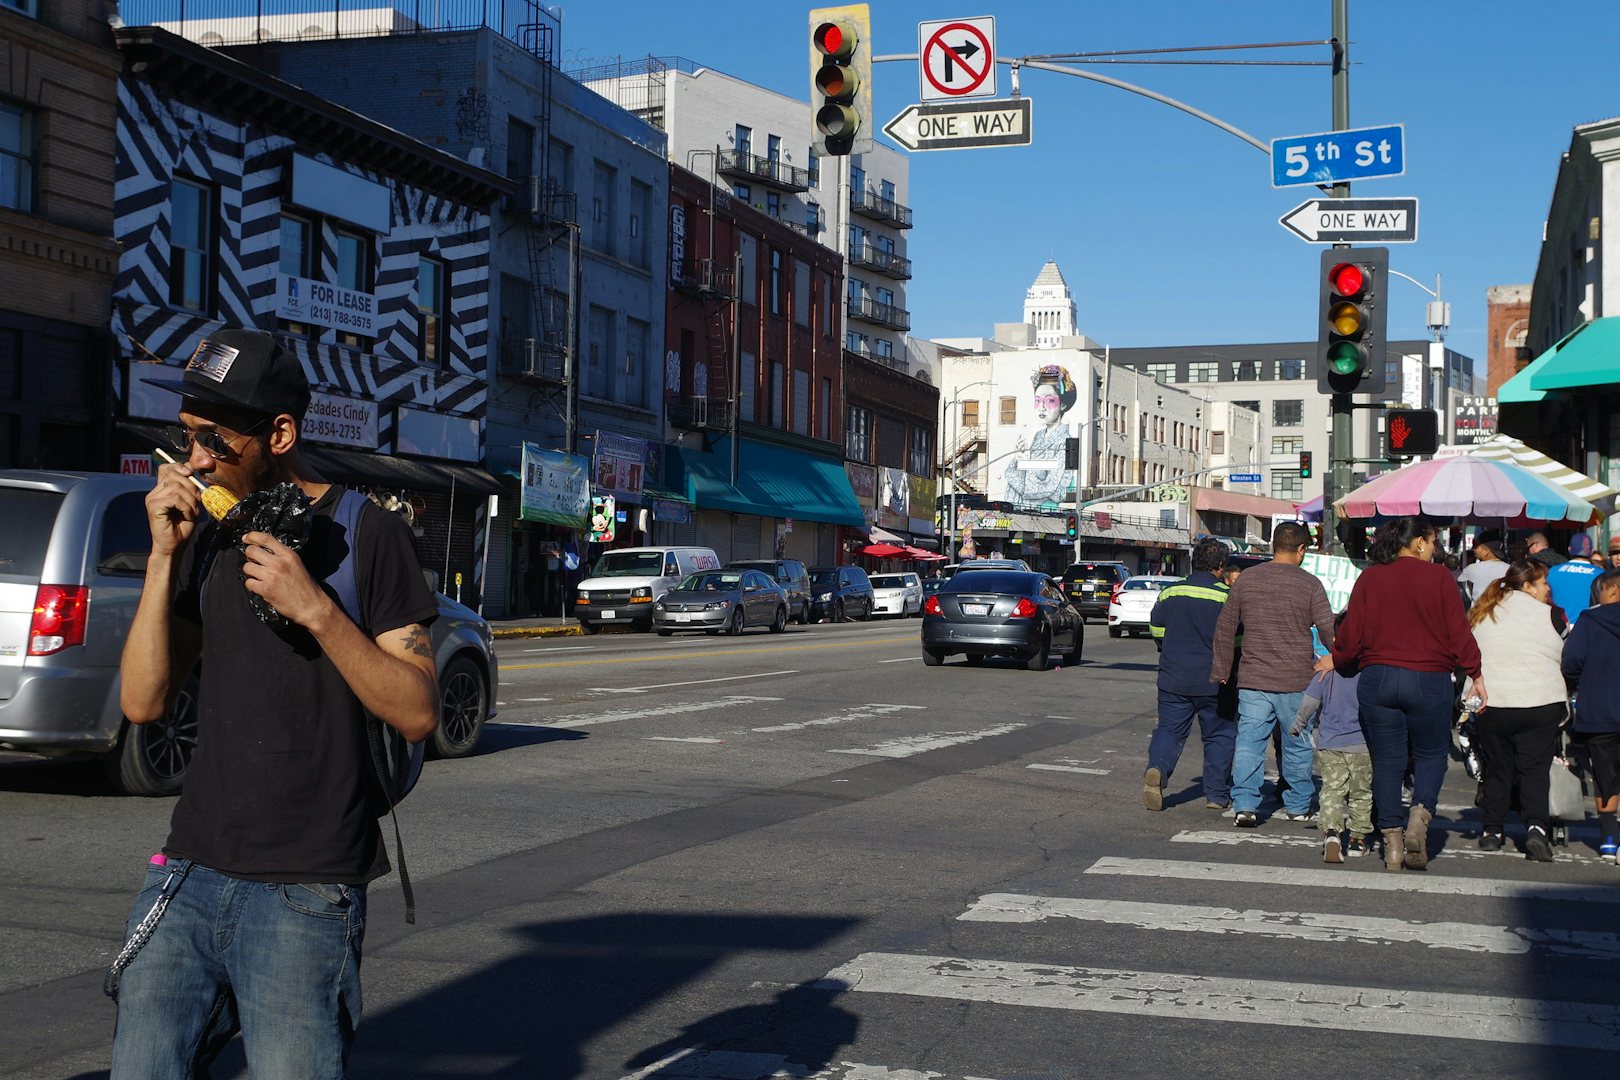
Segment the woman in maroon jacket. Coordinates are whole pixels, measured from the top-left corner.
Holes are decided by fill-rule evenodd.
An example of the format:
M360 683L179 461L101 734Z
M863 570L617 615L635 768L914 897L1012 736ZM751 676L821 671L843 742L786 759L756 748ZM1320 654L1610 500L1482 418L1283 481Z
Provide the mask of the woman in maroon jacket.
M1346 676L1360 672L1358 699L1372 763L1376 820L1384 838L1386 870L1423 869L1427 864L1427 835L1447 765L1454 696L1453 673L1459 670L1473 677L1482 706L1487 693L1480 679L1480 655L1454 580L1445 566L1433 563L1435 527L1422 517L1402 517L1378 528L1370 551L1374 563L1358 578L1332 649L1335 666ZM1415 773L1410 814L1403 814L1402 785L1409 748Z

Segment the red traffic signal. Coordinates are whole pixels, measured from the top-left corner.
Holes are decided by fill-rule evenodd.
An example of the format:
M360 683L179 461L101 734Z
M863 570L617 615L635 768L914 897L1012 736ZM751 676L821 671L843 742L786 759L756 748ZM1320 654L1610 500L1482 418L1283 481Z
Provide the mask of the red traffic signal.
M1385 426L1387 451L1390 456L1432 455L1437 451L1439 443L1439 419L1437 411L1416 409L1395 409L1386 411Z
M871 117L872 113L870 15L867 3L813 9L810 13L810 44L811 98L813 106L813 148L815 153L836 156L867 152L872 148Z
M1388 249L1382 248L1329 250L1322 252L1318 296L1319 341L1318 348L1318 385L1321 392L1331 394L1379 393L1385 388L1386 316L1382 295L1388 270Z

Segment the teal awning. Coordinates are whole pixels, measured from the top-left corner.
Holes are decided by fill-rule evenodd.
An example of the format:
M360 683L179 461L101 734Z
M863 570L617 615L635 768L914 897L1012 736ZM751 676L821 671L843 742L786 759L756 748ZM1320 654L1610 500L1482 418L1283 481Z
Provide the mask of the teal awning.
M768 443L744 439L741 448L739 473L735 487L730 480L730 439L721 438L710 453L688 448L671 448L666 457L666 485L701 508L774 518L789 518L864 528L866 517L855 496L842 461Z
M1591 321L1573 331L1539 356L1498 390L1498 401L1504 403L1526 403L1543 401L1547 391L1576 389L1620 383L1620 317L1607 317Z

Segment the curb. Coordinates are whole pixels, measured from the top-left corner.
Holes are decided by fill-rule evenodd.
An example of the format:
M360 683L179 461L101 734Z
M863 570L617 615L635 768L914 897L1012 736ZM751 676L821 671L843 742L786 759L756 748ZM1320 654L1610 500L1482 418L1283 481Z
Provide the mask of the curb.
M510 639L583 636L584 630L576 623L572 625L492 628L492 636L497 639Z

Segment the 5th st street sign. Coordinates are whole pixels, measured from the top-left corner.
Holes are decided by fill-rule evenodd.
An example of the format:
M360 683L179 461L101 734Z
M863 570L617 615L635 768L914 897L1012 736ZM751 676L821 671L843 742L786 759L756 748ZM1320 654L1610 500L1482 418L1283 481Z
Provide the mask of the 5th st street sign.
M884 132L909 151L922 151L1029 145L1032 140L1032 100L1026 97L1007 100L971 100L915 104L908 107L883 127Z
M1358 242L1371 244L1416 242L1417 238L1417 220L1418 200L1412 197L1345 199L1320 198L1310 200L1296 207L1279 219L1280 224L1306 241L1314 243Z

